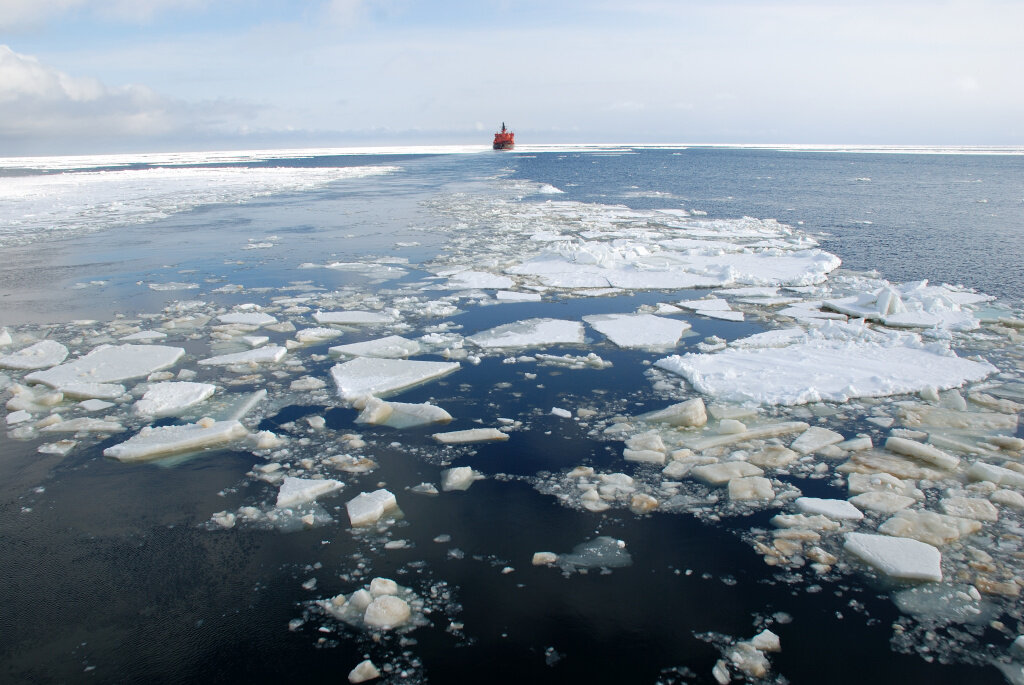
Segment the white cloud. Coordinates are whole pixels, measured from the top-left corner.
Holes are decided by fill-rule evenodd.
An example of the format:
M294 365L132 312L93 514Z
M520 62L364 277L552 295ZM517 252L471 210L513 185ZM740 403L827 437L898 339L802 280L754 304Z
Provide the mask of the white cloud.
M12 29L36 26L72 11L85 11L107 19L129 22L149 22L160 13L202 8L210 4L210 0L0 0L0 29Z
M111 140L167 136L188 130L197 134L217 129L219 120L228 114L232 120L247 109L234 103L214 102L191 104L164 97L144 86L133 85L110 87L93 78L75 77L43 64L33 57L17 53L5 45L0 45L0 140L9 148L15 144L30 145L32 141Z

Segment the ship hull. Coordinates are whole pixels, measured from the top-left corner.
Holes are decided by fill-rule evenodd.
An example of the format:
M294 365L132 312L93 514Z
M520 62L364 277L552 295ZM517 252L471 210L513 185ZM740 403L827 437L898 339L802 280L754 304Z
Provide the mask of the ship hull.
M492 146L494 150L510 150L514 149L514 142L494 142Z

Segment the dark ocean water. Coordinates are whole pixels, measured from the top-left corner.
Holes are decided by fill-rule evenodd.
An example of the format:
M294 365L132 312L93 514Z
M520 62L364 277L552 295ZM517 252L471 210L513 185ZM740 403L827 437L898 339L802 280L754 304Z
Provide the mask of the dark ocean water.
M1005 683L987 656L1004 650L1013 637L985 626L961 630L963 643L979 645L975 655L931 645L906 646L892 628L901 618L885 583L857 573L818 581L811 571L776 573L741 538L751 528L769 528L770 510L714 521L680 513L635 514L619 508L600 515L565 507L534 484L538 476L586 463L604 471L623 468L618 444L596 440L584 428L550 415L550 407L597 405L630 415L665 405L643 377L655 355L604 346L557 346L544 352L580 354L594 347L613 368L581 371L537 368L538 380L524 384L521 368L490 357L450 378L402 393L399 402L436 401L456 417L449 430L491 425L502 416L524 417L529 429L453 457L433 448L428 427L403 431L354 425L354 410L281 392L261 415L259 428L308 439L302 417L323 414L330 432L360 432L380 469L348 481L342 494L322 501L334 523L293 533L251 526L212 531L207 524L213 512L273 501L277 488L245 475L259 459L243 448L212 450L171 468L157 464L126 465L102 457L103 448L125 440L125 433L94 441L62 458L35 453L43 438L0 440L0 680L7 682L258 682L343 681L363 657L391 666L388 683L710 683L721 645L769 627L782 638L765 683ZM1024 293L1024 157L820 153L688 148L610 153L549 152L505 154L320 158L238 164L231 168L281 167L293 170L395 164L402 171L232 202L205 204L147 223L111 221L54 241L3 248L4 324L72 339L68 321L156 312L175 299L202 299L222 305L267 301L295 282L330 289L356 285L368 295L426 277L417 267L447 246L446 217L431 210L437 197L510 194L497 180L552 184L564 194L526 197L525 202L577 201L645 209L684 208L713 218L774 218L814 235L851 270L875 270L892 281L920 280L966 285L1019 306ZM309 612L309 601L353 590L377 575L392 578L432 599L429 626L379 639ZM534 316L576 319L588 314L631 311L640 305L702 296L703 289L469 308L449 318L466 333ZM627 567L568 574L529 563L535 551L566 552L599 534L625 540L634 562ZM348 527L343 502L360 491L384 486L398 494L404 518L385 534L356 534ZM409 273L397 281L375 282L372 274L298 268L305 262L376 260L383 255L407 258ZM407 487L438 479L447 458L489 476L466 490L431 498L409 494ZM693 317L695 336L680 342L680 353L711 334L730 340L764 330L758 322L730 323ZM327 379L326 343L303 349L306 374ZM800 480L805 496L846 497L830 480ZM138 284L189 280L200 287L178 292L154 291ZM246 243L266 239L275 245L265 250L242 250ZM385 538L408 540L404 549L384 550ZM242 293L214 293L224 282L242 286ZM489 214L471 220L487 231ZM879 427L856 426L879 439Z

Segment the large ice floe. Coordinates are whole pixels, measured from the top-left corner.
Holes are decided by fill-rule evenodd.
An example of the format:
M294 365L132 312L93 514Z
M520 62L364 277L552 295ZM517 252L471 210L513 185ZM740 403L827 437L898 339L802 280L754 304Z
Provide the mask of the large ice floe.
M454 362L438 362L361 357L333 366L330 371L336 386L339 398L350 403L368 395L378 396L390 394L442 377L459 369L461 364Z
M842 403L858 397L877 397L916 392L930 387L944 389L962 386L965 382L978 381L997 371L990 363L960 358L946 346L936 343L926 344L916 335L879 331L860 324L828 323L798 336L788 336L788 345L767 348L739 345L716 353L677 355L659 360L656 365L686 378L696 390L722 401L791 405L825 401Z

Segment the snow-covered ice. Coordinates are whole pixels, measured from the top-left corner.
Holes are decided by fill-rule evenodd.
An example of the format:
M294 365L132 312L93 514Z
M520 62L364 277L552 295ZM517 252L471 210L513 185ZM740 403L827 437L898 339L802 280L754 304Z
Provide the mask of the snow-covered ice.
M237 421L215 421L205 418L196 423L175 426L147 427L125 442L110 447L104 450L104 455L123 461L142 461L228 443L246 437L249 431Z
M269 363L277 363L286 355L287 349L283 346L269 345L252 350L215 356L199 360L198 364L206 366L224 366Z
M385 513L398 507L395 495L385 489L379 489L368 493L361 493L346 503L347 512L352 526L365 526L374 523L383 517Z
M934 546L915 540L879 535L851 532L845 535L844 549L884 574L897 579L931 581L942 581L941 554Z
M626 348L667 348L674 347L684 332L692 328L688 322L675 319L670 319L649 314L604 314L585 316L583 320L618 346Z
M398 335L393 335L378 339L330 347L329 354L334 357L352 356L357 357L370 357L396 359L412 356L420 353L420 344L414 340L410 340Z
M26 376L26 381L63 389L78 384L111 384L124 380L140 377L173 366L185 353L184 348L156 345L100 345L85 355L74 360L46 370L34 372Z
M466 337L468 341L482 348L518 348L564 344L581 344L584 340L584 328L580 322L546 318L536 318L503 325Z
M52 340L42 340L15 352L0 356L0 368L4 368L21 370L40 369L51 367L61 363L68 356L68 349L62 344Z
M213 384L182 381L177 382L163 382L150 385L140 400L135 403L134 410L137 414L156 417L160 417L173 415L212 396L217 389Z
M281 508L293 507L315 500L319 497L342 488L342 483L332 479L311 479L286 476L281 483L276 500L276 507Z
M313 314L313 318L320 324L365 325L392 323L395 319L387 314L376 312L357 310L349 311L332 311L328 312L318 311Z

